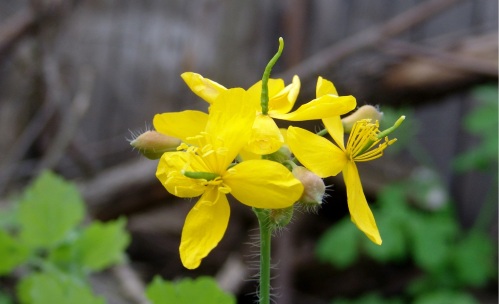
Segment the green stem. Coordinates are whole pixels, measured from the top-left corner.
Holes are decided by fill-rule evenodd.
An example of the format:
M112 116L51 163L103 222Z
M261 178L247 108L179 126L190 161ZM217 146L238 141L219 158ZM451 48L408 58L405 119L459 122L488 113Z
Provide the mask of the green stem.
M268 82L270 75L270 73L273 67L282 53L284 45L283 37L279 37L279 47L277 52L269 62L266 67L262 78L261 102L262 114L267 116L268 112L268 105L269 101L268 90Z
M324 136L328 134L328 133L327 129L322 129L322 130L316 133L316 134L320 136Z
M259 304L270 304L270 274L271 244L272 224L271 226L269 215L269 210L264 209L252 208L257 216L259 224L260 238L260 273L259 278L260 282L259 287Z

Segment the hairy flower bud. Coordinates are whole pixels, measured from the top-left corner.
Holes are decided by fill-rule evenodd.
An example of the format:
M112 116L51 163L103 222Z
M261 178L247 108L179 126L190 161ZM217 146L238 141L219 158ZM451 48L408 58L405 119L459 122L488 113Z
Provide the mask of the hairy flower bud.
M350 132L353 126L357 121L365 119L370 119L373 121L379 121L383 117L383 113L379 111L376 107L369 105L365 105L361 107L356 111L350 115L342 119L343 126L344 128L344 132Z
M326 188L324 183L322 179L318 176L309 170L304 167L300 166L296 166L292 172L295 177L300 180L304 187L304 190L302 195L298 202L304 206L313 208L319 206L322 202L323 196L324 198Z
M134 139L130 141L130 145L137 149L146 157L150 159L159 159L165 152L176 151L176 148L180 145L181 141L180 139L162 134L155 131L146 131Z
M284 227L289 224L291 220L293 215L294 208L295 207L291 206L290 207L278 209L270 209L269 218L272 224L276 227L280 228Z

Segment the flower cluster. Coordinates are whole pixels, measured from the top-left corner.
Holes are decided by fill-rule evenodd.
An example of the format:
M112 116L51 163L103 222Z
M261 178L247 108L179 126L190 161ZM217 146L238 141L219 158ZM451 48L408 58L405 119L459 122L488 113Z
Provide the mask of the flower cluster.
M180 255L183 265L190 269L195 269L223 237L229 221L230 209L227 197L229 193L238 201L253 208L286 211L268 213L280 215L275 225L289 222L286 210L291 210L295 203L320 205L326 190L322 179L342 172L347 188L348 204L352 220L374 243L381 244L381 238L363 192L356 163L381 157L384 149L396 140L385 137L402 122L403 117L389 130L380 133L378 122L380 115L376 108L361 109L354 113L355 121L350 118L350 126L340 118L357 107L354 96L340 96L331 82L319 77L316 89L316 98L293 110L301 85L298 76L294 76L291 84L285 86L283 79L271 79L267 76L246 90L241 88L227 88L198 74L189 72L181 75L190 89L209 104L208 113L192 110L154 115L153 124L156 132L139 137L131 143L149 158L160 158L156 175L168 192L182 198L200 197L187 216L181 236ZM300 128L291 126L286 130L280 130L273 119L291 121L322 120L326 131L316 134ZM351 128L350 136L345 147L343 134ZM333 142L324 137L327 131L332 138ZM271 66L265 72L269 76Z

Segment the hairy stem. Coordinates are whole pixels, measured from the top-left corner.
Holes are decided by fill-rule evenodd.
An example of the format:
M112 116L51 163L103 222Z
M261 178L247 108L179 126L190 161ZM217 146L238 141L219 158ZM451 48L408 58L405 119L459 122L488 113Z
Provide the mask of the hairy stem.
M260 258L259 291L259 304L270 304L270 270L271 248L271 242L272 226L270 222L269 215L269 210L264 209L252 208L257 216L259 224L260 238Z

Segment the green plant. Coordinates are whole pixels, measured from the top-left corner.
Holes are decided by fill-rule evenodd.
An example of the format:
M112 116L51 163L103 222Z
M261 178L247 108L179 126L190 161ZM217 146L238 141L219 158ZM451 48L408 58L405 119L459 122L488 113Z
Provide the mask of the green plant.
M84 203L75 185L48 171L42 173L23 193L18 202L0 216L0 275L11 275L19 279L16 289L17 300L23 304L50 303L105 303L104 299L93 294L88 282L88 275L124 261L124 250L129 243L130 237L125 229L126 222L124 218L104 223L93 221L87 225L81 225L86 214ZM0 302L9 303L8 297L4 295L0 298Z
M107 302L104 298L93 294L87 278L91 273L98 272L125 260L125 250L131 239L125 229L126 221L122 218L108 222L91 221L88 225L81 225L86 215L83 200L75 185L48 171L42 173L24 192L17 203L0 213L0 276L9 276L18 278L16 289L16 300L22 304L68 303L75 304L102 304ZM202 277L195 280L186 279L173 283L157 277L147 286L146 295L152 303L189 303L228 304L235 303L234 297L221 291L216 284L215 280L209 277ZM0 304L13 304L12 296L5 290L0 290Z
M497 275L494 265L494 247L492 241L485 233L478 231L465 232L460 229L453 211L448 203L435 210L425 210L414 206L409 203L409 195L412 191L413 182L393 184L387 187L380 193L377 202L378 208L373 212L379 221L379 228L384 240L383 246L375 246L364 237L349 223L349 219L345 219L329 229L321 238L317 244L316 251L318 258L322 261L327 262L341 269L351 266L357 261L361 252L379 263L395 263L410 260L424 273L406 288L406 296L419 303L442 303L437 301L429 301L442 293L452 294L457 298L473 299L464 290L469 287L482 287ZM457 301L451 303L477 303L469 299L463 302ZM366 302L347 302L342 301L333 303L368 303Z
M235 297L220 290L213 278L204 276L198 278L194 280L188 278L175 282L168 282L156 276L148 286L145 294L152 304L174 303L179 304L191 304L195 303L214 304L235 304Z
M472 93L473 97L479 102L479 106L471 112L465 117L463 125L466 131L480 138L480 141L474 148L467 151L457 157L454 163L455 167L458 172L464 172L474 170L490 171L497 175L498 149L498 95L498 89L497 85L484 85L474 89Z

